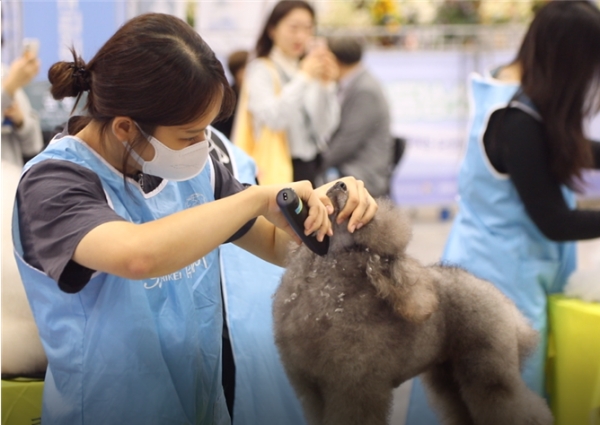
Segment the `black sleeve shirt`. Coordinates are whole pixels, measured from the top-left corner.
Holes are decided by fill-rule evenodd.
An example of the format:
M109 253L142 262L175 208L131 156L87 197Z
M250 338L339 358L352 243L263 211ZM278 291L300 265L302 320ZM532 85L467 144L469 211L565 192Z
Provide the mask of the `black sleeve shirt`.
M499 172L509 175L522 201L529 216L543 234L548 238L555 241L569 241L596 238L600 236L600 211L572 209L568 206L563 196L560 185L552 175L549 162L549 152L546 144L543 124L517 107L493 112L484 135L484 142L486 153L493 167ZM600 168L600 143L591 142L596 168Z

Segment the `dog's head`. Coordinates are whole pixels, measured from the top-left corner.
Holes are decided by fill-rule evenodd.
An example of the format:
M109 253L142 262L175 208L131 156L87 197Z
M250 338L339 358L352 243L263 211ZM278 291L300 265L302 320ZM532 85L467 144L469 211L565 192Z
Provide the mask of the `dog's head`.
M330 217L334 233L330 241L329 253L334 253L356 246L367 248L372 252L383 256L388 255L400 255L405 252L406 247L412 236L410 224L405 214L389 199L381 198L377 200L379 208L372 221L351 234L347 229L348 221L336 224L336 218L340 211L345 207L348 200L348 191L346 185L342 182L338 182L329 189L327 194L333 205L334 211Z
M437 309L438 299L434 289L435 277L424 268L415 260L406 255L406 247L411 238L411 227L407 216L387 198L378 199L378 209L373 219L361 228L352 233L347 230L347 221L337 224L335 219L341 210L345 207L348 200L348 190L343 182L338 182L328 190L327 194L333 205L334 211L330 218L333 226L333 235L330 239L328 255L336 256L346 251L360 252L367 261L366 273L368 280L376 289L379 296L391 303L395 311L407 320L417 323L427 319Z

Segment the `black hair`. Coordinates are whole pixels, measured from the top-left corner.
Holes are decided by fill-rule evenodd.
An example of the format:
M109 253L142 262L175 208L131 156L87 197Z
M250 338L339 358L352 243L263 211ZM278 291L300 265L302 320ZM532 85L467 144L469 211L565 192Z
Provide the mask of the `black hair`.
M230 116L235 106L235 95L229 85L221 63L197 32L181 19L167 14L150 13L138 16L125 23L101 48L87 65L72 48L73 62L58 62L51 67L48 73L53 98L76 97L78 102L83 91L88 92L85 108L88 115L74 124L72 132L77 132L92 120L101 123L101 132L105 134L115 116L126 116L138 123L146 133L152 134L157 126L171 126L189 123L207 113L216 101L221 101L221 109L217 120ZM138 137L132 144L148 143L144 137ZM128 161L127 154L123 160L123 171Z
M256 45L256 57L265 57L269 55L273 46L273 41L270 36L269 32L286 16L293 10L298 9L306 9L315 21L315 10L309 3L303 0L281 0L273 8L261 32Z
M339 36L335 36L328 38L327 42L330 49L340 63L347 65L352 65L358 63L362 59L363 49L363 44L358 37L349 36L345 37Z
M542 116L549 146L551 170L557 181L574 189L579 189L583 169L592 165L592 153L589 140L584 136L583 123L584 118L600 111L600 10L589 1L552 1L538 10L525 36L515 61L522 67L521 89L533 102Z

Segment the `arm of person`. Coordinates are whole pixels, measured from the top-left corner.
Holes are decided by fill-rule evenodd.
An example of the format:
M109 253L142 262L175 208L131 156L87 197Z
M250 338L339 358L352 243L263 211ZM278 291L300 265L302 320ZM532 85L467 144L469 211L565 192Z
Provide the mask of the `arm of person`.
M61 160L47 160L32 167L23 177L17 195L22 239L26 261L57 281L62 290L71 293L81 290L95 271L102 271L134 279L140 279L168 274L200 258L226 240L233 240L246 231L248 217L254 215L264 196L266 217L282 229L276 231L274 226L262 217L241 243L248 239L252 244L243 246L264 258L282 265L290 239L300 243L276 205L275 195L282 187L264 186L253 186L234 195L145 224L129 223L115 213L109 206L99 178L89 169ZM292 187L309 206L309 216L305 223L306 234L317 232L319 240L332 232L324 203L331 204L325 195L328 186L313 190L309 182L296 182L285 187ZM356 226L369 221L377 207L360 182L347 178L344 179L352 194L349 204L339 218L351 218L349 225ZM230 211L241 211L236 216ZM220 229L210 230L220 225Z
M302 199L308 200L309 215L304 225L308 233L317 232L321 240L331 229L325 208L308 181L279 186L252 186L243 191L231 196L184 210L157 220L141 224L136 224L125 221L107 222L96 227L84 236L77 246L73 256L74 261L88 268L101 271L136 280L165 275L174 272L204 256L216 248L250 220L262 214L293 237L293 232L281 214L276 203L276 194L284 187L292 187ZM271 246L270 251L275 251L275 237L265 243Z
M502 131L498 132L499 142L509 148L504 151L504 163L529 216L542 233L552 241L569 241L589 239L600 237L600 210L587 210L571 209L565 201L560 186L553 177L550 170L547 148L544 141L544 130L541 124L532 117L524 112L516 109L509 109L503 119Z
M17 193L20 227L25 261L52 277L65 292L76 292L85 286L94 271L100 271L134 279L165 275L195 261L227 240L233 240L246 231L249 219L262 213L273 222L293 234L276 204L276 193L284 186L257 186L242 190L242 184L226 186L220 194L223 198L158 220L142 224L131 223L122 218L110 207L100 180L92 170L63 160L46 160L30 168L22 178ZM308 181L290 184L309 206L309 216L305 223L306 231L317 231L321 238L331 229L326 209ZM184 260L174 259L182 255Z
M50 159L34 165L24 175L19 183L17 194L20 233L24 259L31 266L42 271L57 282L59 287L65 292L74 293L82 289L90 279L95 270L82 266L72 260L73 253L81 238L96 226L107 222L124 220L109 205L100 180L96 174L87 168L62 160Z
M13 101L13 99L12 95L7 92L4 88L2 88L1 95L1 104L2 116L4 119L5 111L5 110L11 106Z
M16 93L20 88L28 84L35 76L39 72L40 62L36 55L30 52L27 52L16 59L11 63L10 68L6 69L2 66L2 112L4 116L5 109L9 107L12 103Z
M296 115L303 101L304 93L309 83L309 78L302 72L297 73L294 78L284 85L280 81L280 91L276 95L273 72L263 60L255 60L247 68L244 82L245 88L248 92L248 108L256 121L276 131L283 130L289 125L290 119Z
M15 134L20 140L22 152L24 156L31 156L35 155L41 151L43 147L43 139L39 117L36 111L32 108L28 98L23 89L18 89L15 94L15 100L14 102L18 107L22 116L22 121L21 125L16 127Z
M334 55L323 45L315 48L302 60L302 69L313 77L307 89L304 99L304 108L314 132L318 139L318 142L323 148L326 142L337 128L340 122L340 106L337 94L337 80L339 76L339 67Z
M339 127L330 140L327 148L323 153L323 168L335 167L345 163L354 156L369 139L369 135L373 132L373 123L379 121L378 116L387 112L378 110L376 106L380 102L376 102L372 94L367 92L361 91L362 92L351 93L344 103L344 118Z
M340 123L340 113L341 109L336 92L336 85L334 82L324 83L316 80L311 82L307 88L304 98L304 107L316 135L324 141L330 138L330 137L338 127Z
M265 219L260 216L249 231L234 243L238 246L256 255L264 260L283 267L292 240L300 244L299 238L295 236L287 222L281 221L276 228ZM315 189L313 193L326 207L328 212L333 212L333 207L326 194L329 188L339 181L343 181L347 185L349 197L345 207L336 218L337 223L348 221L347 228L351 233L368 223L374 216L378 208L377 203L365 188L363 182L352 177L346 177L326 184ZM305 222L305 234L311 234L311 222ZM325 235L324 233L319 233L316 239L322 241ZM331 230L327 234L332 235ZM286 231L280 230L285 227Z
M299 237L294 237L282 230L276 227L263 217L258 217L251 229L243 236L234 242L235 245L252 253L258 257L268 262L284 267L286 254L292 242L299 244L300 242Z

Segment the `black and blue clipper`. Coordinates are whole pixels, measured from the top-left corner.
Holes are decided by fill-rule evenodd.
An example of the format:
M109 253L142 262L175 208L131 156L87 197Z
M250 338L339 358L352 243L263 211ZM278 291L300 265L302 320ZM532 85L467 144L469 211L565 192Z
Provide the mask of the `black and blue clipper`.
M277 195L276 201L288 222L295 232L309 249L318 255L323 256L327 254L329 246L329 236L325 236L322 242L319 242L314 235L304 235L304 222L308 215L308 209L297 195L294 190L290 188L286 188L281 190Z

